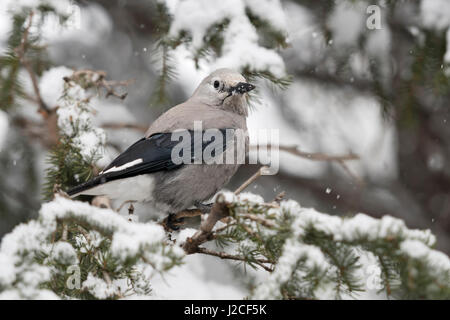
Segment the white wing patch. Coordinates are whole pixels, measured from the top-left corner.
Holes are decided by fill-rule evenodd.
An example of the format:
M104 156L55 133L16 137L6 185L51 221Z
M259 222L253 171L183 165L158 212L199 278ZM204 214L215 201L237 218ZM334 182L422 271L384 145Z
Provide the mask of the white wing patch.
M81 194L90 195L103 195L107 196L111 199L114 200L118 199L123 201L128 200L143 202L144 201L151 201L153 198L153 191L155 187L155 183L154 178L149 175L145 174L132 177L110 181L79 193L73 196L76 196Z
M118 167L113 167L105 171L102 171L101 174L105 174L111 172L121 171L128 168L143 162L143 159L141 158L124 164Z

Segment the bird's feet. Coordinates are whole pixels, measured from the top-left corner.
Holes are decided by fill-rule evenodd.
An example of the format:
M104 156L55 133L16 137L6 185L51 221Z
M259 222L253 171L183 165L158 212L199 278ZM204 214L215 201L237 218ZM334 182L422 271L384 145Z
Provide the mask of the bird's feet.
M214 203L204 204L200 202L195 202L194 204L203 214L208 213L209 213Z
M174 213L170 213L162 222L163 227L167 230L165 231L176 231L180 229L180 226L184 224L184 218L177 218L177 215Z

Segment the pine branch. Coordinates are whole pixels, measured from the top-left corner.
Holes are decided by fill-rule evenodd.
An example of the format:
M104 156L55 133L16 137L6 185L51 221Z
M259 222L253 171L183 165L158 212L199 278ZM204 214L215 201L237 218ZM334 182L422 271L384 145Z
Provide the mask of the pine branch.
M31 11L28 17L28 25L26 26L19 46L14 50L18 57L20 62L25 68L31 80L35 95L38 102L39 110L43 117L47 118L51 110L49 108L44 102L41 96L36 76L30 63L26 57L26 52L29 45L28 38L29 34L29 30L32 24L34 13L35 12Z
M201 223L200 229L193 237L187 238L183 246L184 251L188 254L192 254L198 252L199 246L205 242L212 240L212 230L218 221L228 216L229 213L226 200L220 193L216 198L216 200L212 208L210 213L205 221Z
M243 256L234 255L228 254L224 252L219 252L213 251L202 247L198 247L195 253L199 253L218 257L221 259L235 260L237 261L248 262L247 258ZM264 269L269 272L273 271L272 267L269 267L264 264L270 263L271 265L273 262L266 259L257 259L253 262L255 263Z
M279 89L284 90L292 83L292 77L288 75L282 77L278 77L274 75L271 71L267 70L254 70L249 66L245 66L241 71L242 75L250 82L256 82L256 79L261 78L268 81L270 83L275 87Z
M287 39L287 35L283 32L273 27L270 21L261 18L254 14L248 6L246 9L246 14L251 22L254 26L260 35L260 38L262 38L262 42L266 47L271 48L283 48L283 49L288 47Z
M176 77L176 73L175 68L172 63L171 53L170 50L177 44L174 44L175 40L171 39L164 38L159 40L154 51L155 53L159 52L161 65L159 71L159 76L158 76L155 84L155 88L152 94L151 101L151 105L166 106L169 102L169 95L167 91L167 87L172 80Z
M105 71L99 70L81 69L83 70L77 70L69 77L64 77L64 81L76 83L86 90L93 89L97 90L104 89L106 93L105 97L113 96L123 100L127 97L127 92L123 93L119 93L116 91L116 87L126 87L133 83L134 83L135 79L131 79L123 81L106 80L107 74Z
M352 153L343 155L330 155L322 153L311 153L302 151L296 146L272 146L270 143L266 146L250 146L250 149L257 150L261 147L264 147L268 149L276 149L287 152L296 156L310 160L317 161L324 161L335 162L343 168L345 172L361 186L364 184L363 180L352 172L344 161L349 161L361 159L358 156Z

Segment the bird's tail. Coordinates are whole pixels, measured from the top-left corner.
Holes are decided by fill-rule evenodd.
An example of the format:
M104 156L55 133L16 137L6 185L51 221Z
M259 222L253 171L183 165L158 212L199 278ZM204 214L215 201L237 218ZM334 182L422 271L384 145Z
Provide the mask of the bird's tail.
M101 176L98 176L86 182L72 188L67 191L67 194L72 198L82 194L84 194L97 195L93 193L85 192L101 184Z

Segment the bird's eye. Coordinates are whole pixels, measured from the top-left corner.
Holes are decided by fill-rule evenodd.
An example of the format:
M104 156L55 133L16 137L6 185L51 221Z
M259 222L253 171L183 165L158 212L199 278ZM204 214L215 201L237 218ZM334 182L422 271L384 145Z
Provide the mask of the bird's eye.
M221 83L217 80L215 81L214 82L213 86L214 84L214 88L217 88L215 89L219 88L220 84Z

